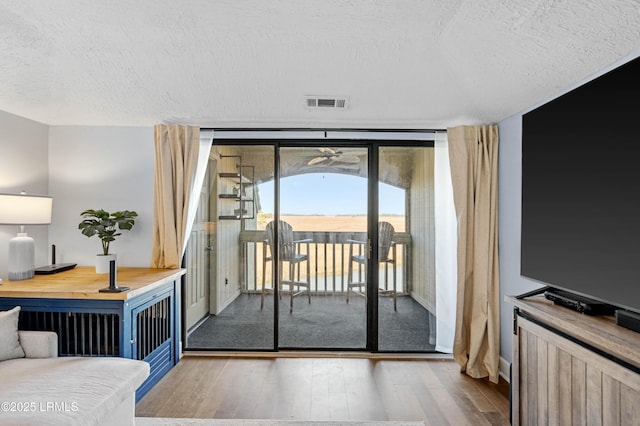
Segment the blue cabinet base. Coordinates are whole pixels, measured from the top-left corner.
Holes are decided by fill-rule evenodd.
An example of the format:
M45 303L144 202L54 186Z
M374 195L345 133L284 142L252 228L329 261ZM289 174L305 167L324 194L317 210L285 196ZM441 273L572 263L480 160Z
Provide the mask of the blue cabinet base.
M180 336L179 303L180 296L179 281L172 281L127 300L93 300L73 299L0 297L0 311L21 305L21 313L19 327L25 330L42 330L55 331L58 335L59 356L117 356L147 361L150 365L150 376L136 391L136 402L144 396L179 360Z

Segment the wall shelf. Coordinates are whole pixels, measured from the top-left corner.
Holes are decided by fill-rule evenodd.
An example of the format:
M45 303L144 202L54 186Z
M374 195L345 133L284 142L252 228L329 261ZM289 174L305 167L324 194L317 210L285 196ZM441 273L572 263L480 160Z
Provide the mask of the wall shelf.
M254 199L255 189L254 185L255 171L254 166L242 164L242 157L237 155L221 155L220 158L236 158L238 162L236 165L237 172L221 172L217 175L222 179L230 180L235 186L235 190L231 193L222 193L217 196L222 200L235 202L232 214L224 214L218 216L219 220L242 220L255 218L255 204ZM231 209L229 206L224 206L227 211Z

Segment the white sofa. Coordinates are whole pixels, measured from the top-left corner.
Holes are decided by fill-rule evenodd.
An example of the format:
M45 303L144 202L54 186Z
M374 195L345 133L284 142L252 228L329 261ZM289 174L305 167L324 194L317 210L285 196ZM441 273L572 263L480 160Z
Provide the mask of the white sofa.
M6 316L19 307L0 313L0 330L0 343L4 360L0 360L0 425L133 425L135 415L135 391L149 375L149 366L146 362L114 357L57 357L57 335L52 332L17 331L17 313L15 318L16 333L20 348L16 347L12 348L13 333L7 331ZM20 357L21 348L25 355Z

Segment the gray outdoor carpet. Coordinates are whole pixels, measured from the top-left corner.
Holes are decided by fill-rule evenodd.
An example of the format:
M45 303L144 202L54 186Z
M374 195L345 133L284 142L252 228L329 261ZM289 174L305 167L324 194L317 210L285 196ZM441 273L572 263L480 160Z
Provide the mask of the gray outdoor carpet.
M365 307L364 298L355 295L347 305L344 296L313 296L311 305L303 295L294 299L293 313L289 314L288 297L284 296L281 302L279 338L279 344L281 349L303 349L362 350L365 346ZM273 349L273 295L265 295L265 308L260 311L260 294L242 294L218 316L211 316L189 335L186 350L211 349L268 350ZM435 317L409 296L397 297L397 312L394 312L392 297L380 297L379 310L380 329L379 338L379 350L394 352L432 352L435 348Z

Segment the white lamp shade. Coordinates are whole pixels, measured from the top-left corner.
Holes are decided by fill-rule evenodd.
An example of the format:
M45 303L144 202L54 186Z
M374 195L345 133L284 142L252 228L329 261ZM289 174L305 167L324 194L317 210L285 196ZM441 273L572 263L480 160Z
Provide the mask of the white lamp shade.
M47 196L18 195L12 194L0 194L0 224L10 225L24 225L47 224L51 224L52 206L52 198Z

